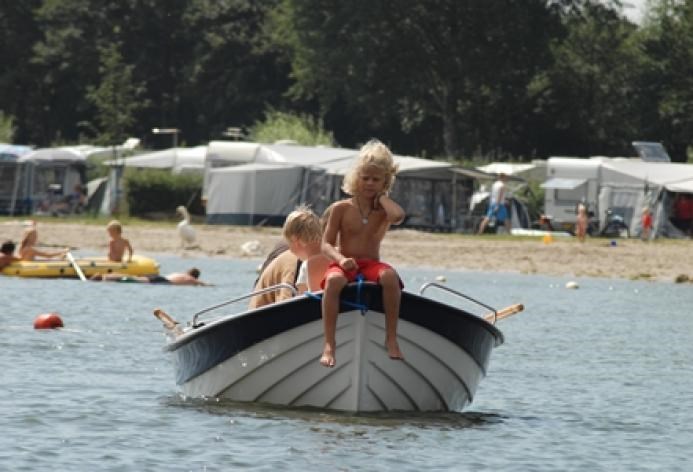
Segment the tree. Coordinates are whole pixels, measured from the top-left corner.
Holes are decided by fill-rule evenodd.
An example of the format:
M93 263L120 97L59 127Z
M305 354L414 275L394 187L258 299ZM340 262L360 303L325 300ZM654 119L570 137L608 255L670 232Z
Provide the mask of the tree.
M275 38L291 50L292 70L296 83L292 90L294 96L319 100L323 115L329 115L333 107L343 107L342 113L358 117L363 131L385 129L395 120L404 133L413 133L437 123L444 153L450 156L477 151L481 153L508 152L521 141L521 120L527 105L525 90L528 83L548 57L548 38L560 26L558 14L542 0L517 1L441 0L426 2L411 0L356 1L327 3L316 0L284 0L275 12Z
M14 135L15 129L13 123L13 118L10 116L6 116L2 110L0 110L0 143L12 143Z
M287 109L289 101L283 96L290 83L288 64L282 52L266 39L267 17L278 1L227 0L223 1L191 0L182 19L184 28L188 33L190 56L181 70L181 104L184 129L197 129L196 137L201 139L219 136L228 126L249 126L262 118L266 108Z
M693 144L693 1L658 0L655 4L643 35L643 47L648 58L648 68L643 87L653 99L650 110L651 120L648 130L653 139L663 141L670 152L672 160L686 162L687 152Z
M563 40L555 39L552 44L553 64L542 73L536 76L529 89L535 100L539 121L532 139L545 154L607 155L612 154L632 153L630 142L643 138L639 133L640 125L641 96L638 86L638 78L642 71L644 57L640 50L635 27L610 8L595 2L585 2L584 7L565 16L567 35Z
M37 114L36 110L41 108L40 100L36 100L34 92L39 75L34 65L29 61L33 44L40 38L40 32L35 21L34 10L41 4L41 0L26 0L20 2L2 1L0 7L0 56L2 60L2 68L0 72L0 109L13 118L13 125L16 129L15 138L20 142L32 142L34 137L31 132L33 128Z
M98 111L96 116L101 130L99 141L105 144L111 144L123 141L135 124L135 114L146 104L137 98L143 93L143 88L133 83L133 65L124 64L119 44L114 42L100 49L101 59L101 65L99 69L101 80L98 87L91 86L87 87L87 97Z
M324 129L321 121L307 115L298 116L270 110L266 114L264 121L255 123L250 132L250 136L251 140L259 142L270 143L280 140L285 139L293 140L302 145L309 146L316 146L320 145L329 146L333 146L334 142L332 134Z

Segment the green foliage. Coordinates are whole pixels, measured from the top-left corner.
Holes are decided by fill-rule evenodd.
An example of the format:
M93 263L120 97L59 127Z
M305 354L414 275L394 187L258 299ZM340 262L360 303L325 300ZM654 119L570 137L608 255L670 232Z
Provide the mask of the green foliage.
M101 80L98 87L88 86L87 91L87 98L98 110L97 119L101 128L101 133L97 140L104 144L111 144L122 141L128 136L128 132L135 123L135 113L146 104L137 99L144 90L133 83L133 72L134 66L125 64L118 43L112 43L99 49L101 65L99 69Z
M13 123L13 119L11 116L7 116L1 109L0 112L0 142L8 143L12 143L13 138L15 130Z
M143 216L154 213L174 214L177 206L182 205L187 207L191 214L204 214L204 210L201 204L200 196L202 185L202 176L197 174L173 174L168 171L127 169L124 178L124 184L126 191L127 205L131 216Z
M563 39L552 43L553 65L534 78L529 90L535 101L538 113L545 120L542 132L549 131L556 143L552 143L553 153L561 155L619 155L632 153L630 142L638 139L639 110L638 95L635 89L639 71L642 67L642 57L638 47L635 27L623 21L611 10L599 4L593 5L588 3L580 14L567 19L567 36Z
M311 146L323 145L330 146L334 145L334 141L332 133L324 130L322 121L314 118L308 115L300 115L300 116L274 111L266 112L265 121L255 123L250 131L250 138L254 141L266 143L271 143L280 140L292 140L302 145Z
M351 147L377 136L401 154L496 159L523 159L554 155L631 154L630 141L639 140L663 141L675 160L685 161L693 133L693 1L653 0L644 27L633 25L617 12L624 1L607 0L399 0L328 2L317 0L147 0L24 0L3 2L0 11L0 93L2 110L13 119L14 141L42 146L80 141L87 134L109 145L131 136L150 139L152 126L181 128L180 141L195 144L218 138L227 127L249 127L263 119L268 107L298 118L297 123L274 121L261 127L279 130L260 140L293 139L306 144L329 141ZM85 123L94 123L95 130L86 130Z
M549 37L560 25L558 16L554 15L543 0L514 1L446 0L435 2L435 9L427 2L388 0L384 1L322 2L318 0L284 0L276 14L276 35L291 50L293 73L297 80L292 92L307 98L316 98L326 112L336 107L342 107L354 113L363 134L372 134L372 130L388 130L395 122L400 133L411 134L433 130L446 155L451 157L478 152L485 154L508 152L524 140L522 136L523 116L529 112L525 89L538 68L549 60Z
M536 220L544 211L545 190L540 186L541 182L528 182L528 187L525 193L525 201L531 219Z
M687 148L693 144L693 1L660 0L656 2L652 13L648 20L648 26L643 32L643 44L649 59L649 67L644 85L655 99L651 104L651 133L664 142L673 160L686 162L687 158Z

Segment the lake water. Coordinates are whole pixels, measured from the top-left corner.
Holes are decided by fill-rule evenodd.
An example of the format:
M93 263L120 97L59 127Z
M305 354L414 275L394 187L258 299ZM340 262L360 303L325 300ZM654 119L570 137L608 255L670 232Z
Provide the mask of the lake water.
M75 280L37 280L3 277L0 282L5 301L0 316L0 471L132 471L323 470L505 470L522 471L645 470L690 471L693 464L693 286L667 283L453 271L400 269L409 290L444 274L448 285L498 308L522 301L525 312L499 322L507 343L493 351L488 376L481 383L473 404L463 413L354 415L180 398L177 392L170 359L161 350L165 342L160 323L150 313L157 306L186 322L194 311L247 292L255 276L256 260L186 259L158 256L164 273L197 266L215 287L181 287L82 282ZM35 315L53 311L60 313L66 325L64 330L33 330ZM569 279L580 283L578 291L564 288ZM445 293L429 290L429 295L445 299Z

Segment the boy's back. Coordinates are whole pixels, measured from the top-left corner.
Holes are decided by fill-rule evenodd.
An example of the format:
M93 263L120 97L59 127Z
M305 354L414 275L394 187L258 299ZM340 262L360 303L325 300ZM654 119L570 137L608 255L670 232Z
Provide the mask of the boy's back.
M122 261L126 251L128 252L128 263L132 258L133 250L129 240L122 237L122 227L119 221L113 220L107 225L106 229L111 239L109 245L108 259L114 261L120 262Z
M129 241L124 238L118 236L112 239L109 243L109 251L108 256L109 260L121 262L125 253L126 249L130 246Z

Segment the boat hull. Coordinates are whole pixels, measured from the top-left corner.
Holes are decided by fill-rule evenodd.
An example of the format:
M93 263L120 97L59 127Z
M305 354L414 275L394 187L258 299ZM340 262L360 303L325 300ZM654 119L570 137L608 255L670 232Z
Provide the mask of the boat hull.
M327 369L318 363L324 342L319 300L302 297L219 320L186 332L171 342L166 348L173 353L177 380L184 395L192 397L215 397L296 407L304 406L347 411L460 411L472 401L478 385L485 374L491 350L503 341L502 333L482 319L446 305L413 294L403 293L398 330L398 339L405 360L390 359L384 346L385 327L380 288L374 284L358 288L349 287L344 295L347 300L338 316L336 367ZM353 304L369 306L364 314Z
M113 262L104 257L83 258L75 260L87 278L96 274L118 273L126 275L145 276L159 274L159 264L153 259L142 256L134 255L131 262ZM39 260L37 261L21 261L10 264L2 269L2 274L12 276L46 278L77 278L78 276L72 264L66 260Z

